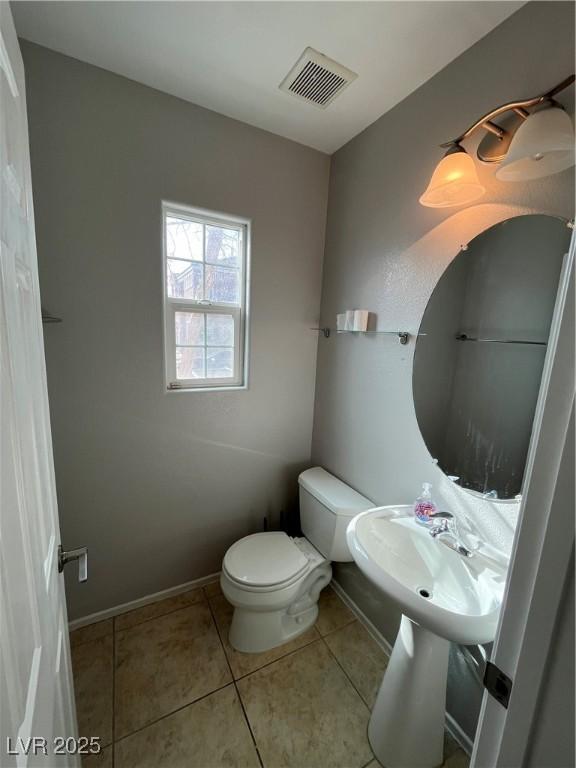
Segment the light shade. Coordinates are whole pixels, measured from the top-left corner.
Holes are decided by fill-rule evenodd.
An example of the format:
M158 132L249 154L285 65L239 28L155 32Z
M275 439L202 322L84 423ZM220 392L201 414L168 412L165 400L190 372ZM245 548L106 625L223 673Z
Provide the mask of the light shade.
M557 173L570 167L575 164L574 132L570 117L559 107L551 107L531 114L518 129L511 143L507 155L496 173L496 178L501 181L523 181L540 178Z
M456 206L472 202L480 197L485 193L485 189L479 182L474 163L472 159L460 146L449 151L436 167L426 191L420 198L420 203L425 206L439 208Z

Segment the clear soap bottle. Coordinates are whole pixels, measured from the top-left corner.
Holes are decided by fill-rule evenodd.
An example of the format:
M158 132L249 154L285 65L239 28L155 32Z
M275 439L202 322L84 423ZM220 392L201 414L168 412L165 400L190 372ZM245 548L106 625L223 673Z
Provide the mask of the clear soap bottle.
M437 507L432 499L431 490L432 487L430 483L425 482L420 495L416 500L414 504L414 517L417 522L424 525L429 525L431 522L431 516L437 511Z

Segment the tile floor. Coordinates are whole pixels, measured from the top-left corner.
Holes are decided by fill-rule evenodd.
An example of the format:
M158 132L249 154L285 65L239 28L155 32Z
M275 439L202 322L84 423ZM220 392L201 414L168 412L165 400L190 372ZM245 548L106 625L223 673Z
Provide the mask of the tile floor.
M369 714L388 660L385 654L330 587L321 593L319 617L315 627L288 644L261 654L243 654L232 649L227 640L232 611L217 582L89 626L70 633L80 735L100 735L103 751L82 761L86 768L378 768L366 737ZM444 768L468 768L468 758L450 737L446 737Z

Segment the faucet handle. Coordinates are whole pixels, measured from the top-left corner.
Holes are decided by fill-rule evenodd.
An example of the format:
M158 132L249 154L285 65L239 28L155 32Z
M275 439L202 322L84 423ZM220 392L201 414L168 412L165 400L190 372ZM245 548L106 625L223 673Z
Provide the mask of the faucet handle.
M434 521L432 526L429 528L429 532L432 537L435 538L441 534L445 533L450 532L450 524L449 519L441 516Z
M454 519L454 515L449 512L443 511L437 511L439 512L432 513L428 516L433 519L435 518L439 518L449 520Z

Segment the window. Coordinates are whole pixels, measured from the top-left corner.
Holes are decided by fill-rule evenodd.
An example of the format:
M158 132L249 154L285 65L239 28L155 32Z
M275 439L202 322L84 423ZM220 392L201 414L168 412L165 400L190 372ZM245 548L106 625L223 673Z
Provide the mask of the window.
M247 221L205 211L163 204L165 340L167 389L231 388L244 386L246 382L247 281L249 225Z

